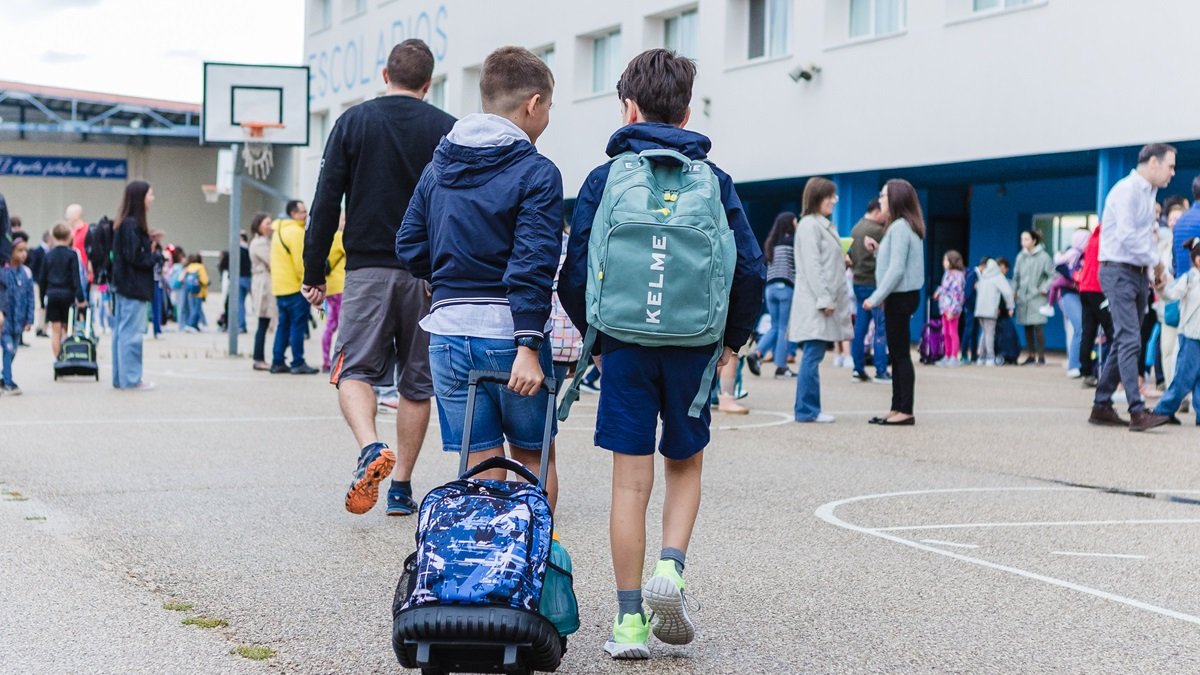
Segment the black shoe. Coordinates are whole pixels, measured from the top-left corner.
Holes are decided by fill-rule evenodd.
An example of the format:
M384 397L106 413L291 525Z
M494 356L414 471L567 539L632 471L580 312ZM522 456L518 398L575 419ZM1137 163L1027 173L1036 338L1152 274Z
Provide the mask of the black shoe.
M1128 427L1130 423L1126 420L1120 417L1111 405L1094 405L1090 416L1088 420L1090 424L1102 426L1113 426Z
M786 367L781 368L776 368L774 374L774 379L790 379L796 377L796 373L792 371Z
M1174 426L1181 426L1183 422L1175 415L1173 414L1168 416L1167 424Z
M317 368L314 368L306 364L292 367L289 372L292 374L301 375L305 375L316 374L320 372Z
M1034 356L1030 356L1020 362L1020 366L1026 366L1035 364L1036 360Z
M285 365L281 364L271 364L269 371L272 374L279 374L286 373L290 372L289 368Z
M1036 365L1040 367L1040 366L1044 366L1046 365L1046 361L1044 357L1039 357Z
M1098 378L1094 376L1087 376L1082 379L1082 388L1096 388L1098 385Z
M36 337L43 338L47 338L49 337L45 330L41 329L37 329L35 333Z
M871 382L871 378L866 372L862 371L854 371L852 374L852 382Z
M877 423L880 426L915 426L915 417L909 417L905 419L896 421L890 421L887 419L883 419Z
M761 369L760 356L752 352L744 358L746 365L751 374L757 376L761 376Z
M1131 419L1129 427L1130 431L1137 432L1141 432L1149 430L1168 423L1170 418L1166 416L1143 410L1138 412L1131 413Z

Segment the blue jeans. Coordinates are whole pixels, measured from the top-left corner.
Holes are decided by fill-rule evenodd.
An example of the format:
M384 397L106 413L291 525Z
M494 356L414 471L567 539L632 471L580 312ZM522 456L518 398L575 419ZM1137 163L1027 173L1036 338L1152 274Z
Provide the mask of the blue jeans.
M297 293L276 297L278 312L278 320L274 345L272 365L286 365L286 350L290 345L292 352L291 368L305 365L304 352L304 341L306 324L309 316L309 303L299 291Z
M112 339L112 381L115 388L130 388L142 383L143 338L146 330L148 303L115 293L114 325Z
M163 306L163 290L160 285L156 282L152 293L151 312L151 317L154 337L158 337L162 332Z
M1058 304L1065 318L1071 324L1072 334L1068 342L1068 369L1077 370L1081 368L1080 359L1080 346L1082 335L1082 304L1078 293L1062 293Z
M1177 412L1186 396L1191 392L1193 408L1200 402L1200 341L1180 335L1175 374L1172 382L1154 410L1157 415L1172 415ZM1200 407L1196 407L1196 424L1200 426Z
M188 309L187 313L186 326L199 330L203 322L204 324L203 307L204 299L198 296L194 296L190 294L185 294Z
M873 360L876 374L881 377L887 374L888 360L886 329L883 309L881 305L869 311L862 308L862 303L875 291L875 287L855 284L853 289L856 300L856 314L854 326L854 337L850 347L855 372L865 373L865 340L870 322L874 321L873 347Z
M766 307L771 320L771 329L763 338L760 345L760 352L772 351L776 368L786 368L790 345L787 336L790 312L794 290L792 286L783 282L777 281L768 285L765 292Z
M246 306L246 297L249 292L251 287L252 277L240 277L239 282L239 295L238 330L243 332L247 330L245 310Z
M430 334L429 361L436 397L443 448L447 452L461 452L465 423L469 371L473 369L511 372L518 350L511 339L496 339ZM476 452L502 446L505 439L513 447L524 450L541 451L547 412L547 390L541 389L533 396L522 396L503 385L490 382L479 384L473 412L471 444L467 452ZM554 377L551 346L547 339L539 353L539 361L544 377ZM552 420L552 435L557 431L557 420Z
M819 366L825 355L829 343L819 340L809 340L800 342L802 351L801 360L797 378L797 391L794 409L795 421L804 422L815 420L821 412Z
M11 386L15 386L12 375L12 364L17 352L20 337L20 333L12 334L6 330L0 336L0 348L3 352L3 360L2 381L4 385Z

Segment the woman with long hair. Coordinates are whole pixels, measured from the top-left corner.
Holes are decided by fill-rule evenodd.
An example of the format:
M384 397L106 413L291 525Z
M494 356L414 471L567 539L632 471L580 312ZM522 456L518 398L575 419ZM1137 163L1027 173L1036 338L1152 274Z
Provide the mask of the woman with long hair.
M802 351L793 416L797 422L832 423L835 417L821 411L819 365L831 343L850 339L853 334L851 319L853 304L846 278L846 270L840 236L835 225L829 219L838 200L836 186L828 179L817 177L807 181L803 195L803 212L795 232L795 288L789 321L788 337L801 345Z
M794 235L798 221L795 213L783 212L776 217L774 224L765 241L764 254L768 266L766 280L765 303L771 322L771 328L764 336L759 346L761 353L771 352L776 366L774 375L777 380L796 376L786 367L791 345L788 339L788 325L793 297L796 272L794 245Z
M882 304L884 309L888 350L892 365L892 407L886 415L870 419L870 424L908 426L916 424L913 409L915 375L911 355L910 320L919 305L924 276L924 247L925 225L917 193L909 182L899 179L888 180L879 197L882 214L886 223L885 235L878 247L876 270L876 290L863 303L863 308L869 310Z
M1033 230L1021 232L1021 250L1016 259L1013 276L1013 287L1016 303L1014 318L1018 324L1024 327L1028 355L1021 365L1045 365L1045 336L1044 329L1048 316L1054 312L1049 309L1048 295L1054 276L1054 265L1051 257L1043 247L1041 234Z
M155 256L148 225L147 214L154 201L154 192L146 181L136 180L127 184L114 224L113 259L113 277L115 289L115 304L112 355L113 386L118 389L149 390L153 385L142 380L143 339L146 331L148 306L153 296Z
M276 303L271 288L270 252L273 229L271 215L265 212L260 212L253 217L250 224L252 238L249 247L252 277L251 288L251 313L257 320L253 356L253 370L269 371L270 367L265 360L265 340L270 325L277 315Z

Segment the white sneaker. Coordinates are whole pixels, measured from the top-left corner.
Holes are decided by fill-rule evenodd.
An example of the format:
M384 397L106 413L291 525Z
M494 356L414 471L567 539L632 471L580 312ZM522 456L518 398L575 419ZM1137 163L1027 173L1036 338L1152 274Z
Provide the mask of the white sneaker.
M992 368L996 367L996 365L995 361L991 359L988 359L982 363L985 368Z
M1066 377L1070 379L1078 379L1082 377L1080 369L1069 369L1066 374Z
M797 421L799 423L808 423L829 424L835 422L836 417L825 413L819 413L817 417L811 420Z

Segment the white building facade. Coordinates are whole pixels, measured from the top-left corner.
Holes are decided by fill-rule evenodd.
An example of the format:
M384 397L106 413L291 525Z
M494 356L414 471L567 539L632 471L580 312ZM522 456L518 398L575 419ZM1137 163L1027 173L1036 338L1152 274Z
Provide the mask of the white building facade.
M324 139L340 111L384 90L380 73L392 44L413 36L426 40L437 58L431 102L459 117L479 109L478 80L482 60L498 45L523 45L543 56L557 77L551 123L538 148L562 169L566 195L573 196L588 171L603 160L605 143L620 122L615 83L628 60L644 49L667 46L698 61L690 127L713 138L711 158L735 178L756 231L762 236L779 210L796 210L805 178L823 174L837 181L842 198L835 220L845 233L888 177L905 177L919 187L930 219L930 258L940 262L941 252L952 247L973 258L1016 254L1018 231L1038 227L1055 243L1065 238L1060 230L1089 221L1108 186L1131 169L1138 145L1151 141L1179 142L1181 176L1164 194L1185 193L1200 159L1200 118L1188 104L1189 44L1178 29L1200 18L1200 4L1192 0L807 0L611 0L607 2L423 0L307 0L306 61L311 70L312 147L299 149L298 194L313 194ZM935 285L941 269L931 266L930 279Z

